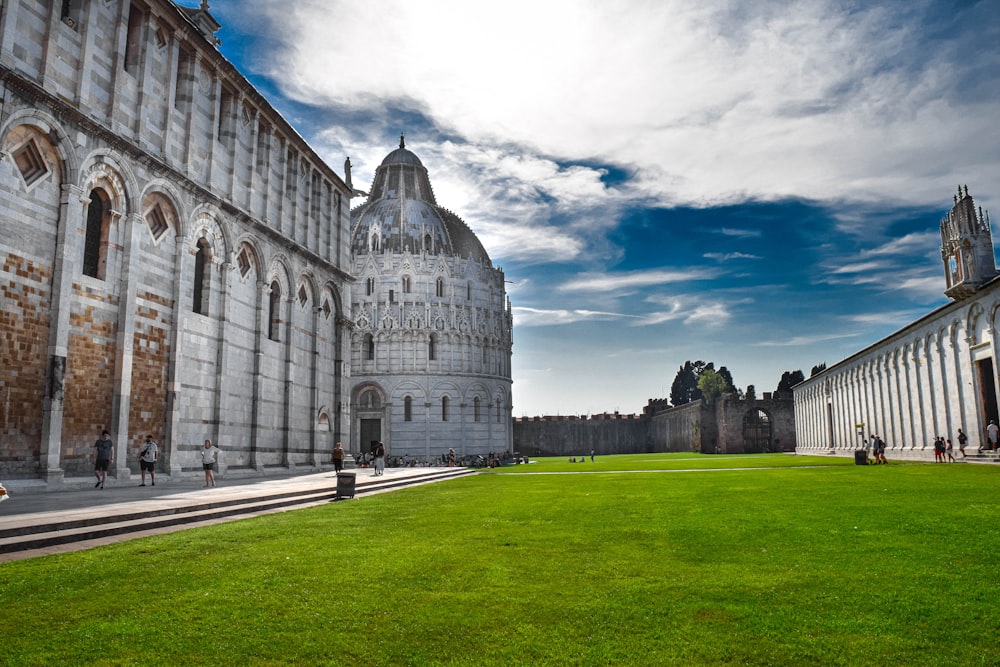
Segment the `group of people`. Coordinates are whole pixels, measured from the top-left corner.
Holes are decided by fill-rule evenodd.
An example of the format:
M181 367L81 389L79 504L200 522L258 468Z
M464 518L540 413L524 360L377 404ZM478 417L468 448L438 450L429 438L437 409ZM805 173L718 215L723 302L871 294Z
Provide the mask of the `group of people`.
M888 464L885 455L886 443L879 435L871 434L869 439L865 441L864 448L868 457L869 462L874 462L874 464Z
M95 488L104 488L108 470L114 462L114 445L108 430L103 430L93 446L95 451L94 463L94 472L96 480ZM137 455L141 476L140 488L146 486L146 474L149 473L151 486L155 486L155 465L159 456L158 446L151 434L145 436L145 440ZM199 458L202 464L204 475L204 484L206 488L215 486L214 470L221 450L213 444L210 439L205 439L203 448L199 452Z
M935 462L946 462L946 457L948 462L956 462L953 453L953 445L950 439L946 440L940 435L935 438L933 445L934 454L935 458ZM964 457L964 448L959 448Z

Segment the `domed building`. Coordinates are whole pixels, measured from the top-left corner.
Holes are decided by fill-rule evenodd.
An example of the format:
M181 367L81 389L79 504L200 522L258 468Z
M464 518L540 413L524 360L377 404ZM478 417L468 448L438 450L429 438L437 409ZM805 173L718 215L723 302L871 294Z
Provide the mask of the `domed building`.
M496 268L478 238L460 217L438 205L425 167L414 153L407 149L401 135L399 148L388 154L377 169L367 201L351 211L351 249L355 282L351 288L351 443L355 451L368 451L381 440L389 456L432 463L452 448L460 456L503 452L512 450L511 385L512 317L502 269Z

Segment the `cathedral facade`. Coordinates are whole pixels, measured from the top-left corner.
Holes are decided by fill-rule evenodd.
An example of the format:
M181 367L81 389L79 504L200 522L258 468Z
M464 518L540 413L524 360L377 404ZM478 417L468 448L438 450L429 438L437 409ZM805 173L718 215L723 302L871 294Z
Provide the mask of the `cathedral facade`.
M886 442L888 458L930 459L936 436L952 440L957 454L959 428L969 437L968 451L976 453L985 440L985 428L991 419L999 423L998 398L997 351L1000 347L1000 278L996 266L989 217L975 203L967 188L959 188L950 211L940 224L944 291L953 301L794 387L797 453L835 453L850 455L874 434Z
M437 204L426 168L401 138L399 147L387 155L376 171L367 201L352 211L351 250L355 280L350 303L353 433L358 449L366 452L382 440L389 456L424 462L437 460L453 448L459 457L511 451L512 441L511 365L512 318L503 271L494 267L484 247L460 217Z
M433 430L433 442L459 447L488 432L499 452L509 434L509 314L493 289L504 282L483 253L465 254L470 239L445 238L463 225L429 230L434 243L390 252L391 232L374 230L378 246L365 246L352 231L350 174L337 175L216 47L219 26L206 7L186 8L165 0L46 1L11 0L0 5L0 383L0 478L38 478L54 486L91 474L93 441L107 428L116 445L112 475L120 481L138 470L136 454L147 433L161 444L160 471L175 475L198 474L197 450L209 438L222 449L221 473L256 475L325 465L336 441L357 452L360 437L375 439L372 420L381 420L377 438L416 454L427 403L449 398L448 427ZM394 309L389 276L407 277L425 310ZM435 344L431 365L416 366L415 340ZM481 420L487 414L495 418L498 398L504 410L502 427ZM503 357L482 355L473 338ZM442 382L423 382L427 372L437 373ZM447 385L444 378L452 372L462 377ZM374 189L367 210L379 201Z

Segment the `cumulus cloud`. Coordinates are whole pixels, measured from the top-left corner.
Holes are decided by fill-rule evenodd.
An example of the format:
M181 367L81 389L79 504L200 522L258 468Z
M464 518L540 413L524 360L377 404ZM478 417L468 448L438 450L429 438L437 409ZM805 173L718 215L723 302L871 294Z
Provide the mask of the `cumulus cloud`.
M389 103L427 117L440 129L473 144L516 145L520 153L576 161L600 160L636 168L633 194L655 197L659 202L703 205L757 198L796 197L938 202L941 182L958 182L972 163L985 182L1000 182L992 133L996 108L997 54L980 51L975 59L961 58L962 22L955 21L951 41L938 34L934 49L916 50L911 45L926 42L927 4L886 3L853 5L828 0L806 3L765 2L746 4L632 1L610 5L596 0L556 0L544 3L516 0L498 6L449 0L421 3L381 0L358 2L251 0L245 14L264 18L278 34L274 46L256 65L284 87L287 95L312 104L374 109ZM502 169L545 184L553 176L532 159ZM972 71L980 78L979 95L956 95ZM967 8L966 21L989 9Z

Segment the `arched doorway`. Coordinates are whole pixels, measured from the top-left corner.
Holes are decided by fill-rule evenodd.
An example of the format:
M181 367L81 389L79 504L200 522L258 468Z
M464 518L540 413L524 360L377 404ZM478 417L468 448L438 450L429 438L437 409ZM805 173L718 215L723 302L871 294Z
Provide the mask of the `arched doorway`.
M383 441L388 449L388 445L382 427L385 416L385 403L382 393L376 388L369 385L361 389L358 393L354 412L357 420L357 452L362 454L373 453L378 442Z
M764 410L757 409L746 412L743 421L743 431L744 453L759 453L771 451L772 433L772 424L769 416Z

